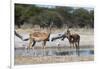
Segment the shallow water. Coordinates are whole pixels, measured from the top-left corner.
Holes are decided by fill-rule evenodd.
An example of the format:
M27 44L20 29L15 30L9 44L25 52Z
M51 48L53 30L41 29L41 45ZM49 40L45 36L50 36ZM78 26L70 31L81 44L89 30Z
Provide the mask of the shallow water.
M64 56L69 55L67 56L72 55L77 55L78 53L77 54L75 49L71 50L61 49L56 48L58 49L32 49L28 50L23 48L24 49L20 48L19 49L15 49L15 56ZM81 56L85 56L94 55L94 50L87 49L83 49L79 51L80 55Z

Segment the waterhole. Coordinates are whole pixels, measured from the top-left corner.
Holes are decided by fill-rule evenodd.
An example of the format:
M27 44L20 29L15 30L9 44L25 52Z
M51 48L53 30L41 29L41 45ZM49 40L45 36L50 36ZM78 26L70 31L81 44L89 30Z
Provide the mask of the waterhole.
M57 49L59 48L55 49L34 49L26 50L28 49L17 48L19 49L15 49L15 56L64 56L69 55L67 56L72 55L77 55L76 49L71 49L73 50L68 49L70 50L64 49ZM94 55L94 50L90 49L83 49L79 50L79 52L80 56L85 56Z

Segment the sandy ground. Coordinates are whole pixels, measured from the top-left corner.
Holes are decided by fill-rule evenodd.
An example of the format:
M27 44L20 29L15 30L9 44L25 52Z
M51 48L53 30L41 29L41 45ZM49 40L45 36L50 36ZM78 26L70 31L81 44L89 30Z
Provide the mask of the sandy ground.
M56 63L69 62L74 62L87 61L93 61L94 60L94 56L51 56L37 57L30 57L26 56L28 57L21 56L17 56L16 58L15 56L15 65L23 65L28 64L26 65L31 64L37 64L50 63Z

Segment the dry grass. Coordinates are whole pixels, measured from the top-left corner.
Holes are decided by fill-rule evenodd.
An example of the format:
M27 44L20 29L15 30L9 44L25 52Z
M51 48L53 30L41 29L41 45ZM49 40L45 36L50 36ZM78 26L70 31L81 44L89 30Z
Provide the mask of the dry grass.
M41 28L28 28L24 29L20 28L21 29L15 29L19 32L27 32L40 31L44 31L48 32L49 28L43 28L45 29ZM73 32L82 33L80 34L91 33L92 32L93 34L94 30L92 29L80 28L71 28L69 29ZM61 29L55 28L53 28L51 29L52 33L56 32L60 32L67 31L67 28L59 28Z

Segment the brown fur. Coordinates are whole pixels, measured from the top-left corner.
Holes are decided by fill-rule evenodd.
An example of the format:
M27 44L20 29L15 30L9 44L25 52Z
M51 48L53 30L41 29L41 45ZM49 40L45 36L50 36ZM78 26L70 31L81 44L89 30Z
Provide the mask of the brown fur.
M71 33L68 29L67 32L67 37L69 41L70 45L70 49L72 44L74 48L74 45L76 47L76 51L79 52L79 47L80 39L80 35L76 33L72 34ZM78 54L79 56L79 53Z
M46 45L46 41L48 41L49 35L48 33L44 32L34 32L29 35L30 37L29 49L30 47L31 49L33 45L34 46L36 42L43 41L43 45L45 46ZM33 43L33 44L32 45L32 43Z

